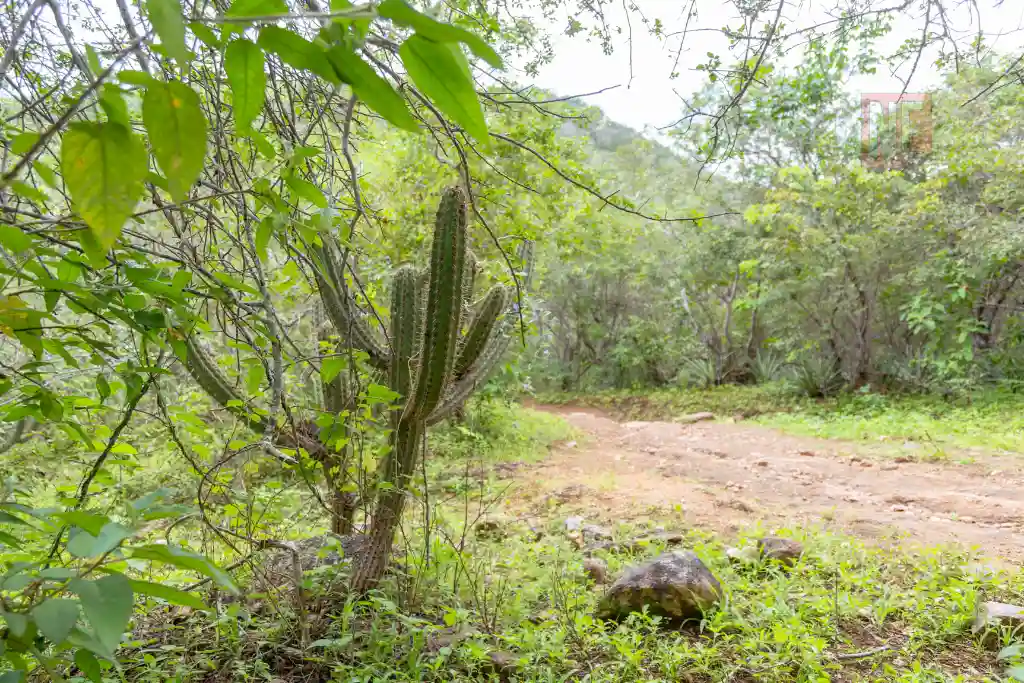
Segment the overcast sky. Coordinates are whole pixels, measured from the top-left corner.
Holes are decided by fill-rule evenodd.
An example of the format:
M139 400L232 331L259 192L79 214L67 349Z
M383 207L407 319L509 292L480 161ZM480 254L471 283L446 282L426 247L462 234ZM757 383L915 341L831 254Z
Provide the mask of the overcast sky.
M679 60L677 79L670 78L680 38L659 39L652 37L634 14L632 18L632 51L629 46L625 13L621 6L609 7L608 22L622 29L614 54L606 57L597 42L588 42L583 36L567 37L563 32L567 20L564 16L553 26L555 58L532 82L561 95L576 95L618 85L614 90L587 98L588 103L599 106L614 120L638 129L663 126L679 118L682 108L676 92L688 95L703 85L706 76L692 67L705 60L708 50L721 55L726 66L727 41L714 31L689 32ZM1017 0L977 0L981 10L981 26L989 45L1007 53L1024 47L1024 3ZM634 0L647 19L660 18L666 27L666 34L682 30L690 3L682 0ZM899 77L905 78L911 70L911 64L906 64L893 75L885 65L874 76L860 76L847 85L851 92L902 92L903 85ZM699 16L690 22L690 28L718 29L724 25L738 26L734 7L712 0L698 0ZM923 12L915 10L899 17L894 23L894 29L877 48L880 53L889 52L907 39L919 40L924 23ZM814 2L805 0L800 9L786 16L787 31L813 25L829 18L827 11L836 1ZM932 49L922 56L908 91L925 90L940 83L939 72L934 63L938 53ZM978 21L967 9L968 3L960 3L960 9L949 13L949 22L958 30L963 46L978 32Z

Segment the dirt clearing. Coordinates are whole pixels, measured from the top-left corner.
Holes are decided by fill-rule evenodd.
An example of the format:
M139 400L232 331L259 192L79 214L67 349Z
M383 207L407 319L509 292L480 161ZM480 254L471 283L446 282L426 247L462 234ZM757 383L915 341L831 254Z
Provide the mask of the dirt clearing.
M518 500L533 507L559 504L609 522L641 516L659 510L681 507L688 524L727 534L759 521L769 525L824 525L879 541L894 540L933 545L953 542L978 549L984 556L1024 560L1024 456L978 457L970 465L951 462L916 462L894 456L884 457L859 444L789 436L764 427L740 423L702 422L688 425L664 422L618 422L595 410L563 407L538 407L561 415L581 433L578 443L557 444L546 461L518 470Z

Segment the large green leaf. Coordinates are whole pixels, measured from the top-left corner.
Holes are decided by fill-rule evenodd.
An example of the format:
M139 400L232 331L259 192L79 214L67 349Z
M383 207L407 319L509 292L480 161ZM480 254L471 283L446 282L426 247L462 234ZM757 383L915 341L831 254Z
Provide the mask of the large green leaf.
M190 607L201 610L209 609L197 595L166 585L137 580L133 580L129 583L135 594L159 598L171 603Z
M91 681L95 683L102 683L102 670L98 660L93 653L86 649L80 649L75 652L74 659L75 664L82 673Z
M261 17L271 15L284 14L288 13L288 7L285 0L234 0L226 13L228 17Z
M380 16L390 19L395 24L412 28L421 36L435 42L460 42L466 44L472 52L496 68L502 68L502 60L498 55L482 38L471 32L456 26L440 22L416 10L403 0L384 0L377 9Z
M122 574L110 574L97 580L75 579L69 583L69 589L79 596L84 612L95 633L97 640L111 652L116 649L130 620L133 607L133 594L129 580Z
M61 166L65 183L75 206L88 226L96 243L105 251L115 243L126 221L133 211L143 190L143 183L147 170L147 156L145 148L139 139L123 126L113 123L76 122L71 124L63 137L61 149Z
M146 0L145 6L147 13L155 31L159 37L167 55L182 65L187 63L189 55L185 42L185 27L182 8L179 0Z
M36 606L32 611L32 615L40 631L51 643L58 645L64 642L77 622L79 614L79 603L73 600L62 598L51 598Z
M67 545L67 551L77 558L93 558L101 556L113 550L123 541L131 536L133 531L115 522L109 522L103 526L99 533L95 535L80 529L70 540Z
M473 81L464 63L465 57L460 53L457 45L435 42L414 34L401 45L399 54L413 83L436 104L438 108L480 142L487 143L488 135L484 115L475 91Z
M371 66L365 62L355 53L344 46L339 45L329 50L328 57L342 81L351 85L354 93L372 109L394 125L405 130L414 131L418 130L417 122L410 113L403 98L397 93L390 83L377 74Z
M237 588L229 575L208 559L177 546L169 545L149 545L132 549L132 557L162 563L197 572L210 578L223 587L233 592L237 592Z
M330 82L337 84L340 80L328 60L326 52L323 48L307 40L293 32L278 26L265 26L260 31L258 39L258 45L268 52L275 54L285 63L297 69L309 70Z
M243 38L234 41L227 47L225 57L225 68L232 93L235 120L238 132L248 132L254 119L258 116L263 107L265 100L266 77L264 70L264 55L261 49L253 42Z
M206 154L207 142L206 136L207 126L198 95L188 86L178 81L173 81L166 83L154 83L150 85L143 101L143 119L156 160L168 183L171 196L177 201L183 201L202 170Z

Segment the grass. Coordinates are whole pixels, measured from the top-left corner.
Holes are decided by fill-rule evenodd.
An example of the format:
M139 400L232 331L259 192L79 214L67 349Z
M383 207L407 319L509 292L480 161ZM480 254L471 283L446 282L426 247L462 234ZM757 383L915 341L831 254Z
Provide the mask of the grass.
M660 527L685 531L683 547L695 551L723 584L725 597L700 623L672 624L643 613L619 623L595 619L595 607L604 589L584 578L584 555L565 530L565 513L556 502L531 519L516 517L506 482L510 471L542 458L551 442L574 437L564 422L550 415L502 403L490 403L473 410L465 421L433 431L429 464L402 533L399 568L378 591L359 601L344 595L345 565L322 566L304 573L302 601L286 579L274 585L256 581L244 565L236 574L249 591L241 599L208 592L209 612L183 610L155 600L137 604L132 637L118 654L124 678L107 668L105 680L139 683L342 681L777 681L999 681L1018 655L998 659L998 649L1014 641L1011 632L970 633L975 607L980 600L1024 601L1024 583L1016 573L979 574L965 570L976 558L961 550L940 547L915 551L873 547L823 529L744 529L736 538L721 538L687 527L679 509L649 509L643 518L622 519L614 529L617 539L630 539ZM262 514L261 534L282 539L322 535L324 518L307 492L276 473L256 472L247 481L248 488L216 510L225 527ZM607 407L617 401L635 417L672 416L709 408L723 414L744 410L768 420L815 414L828 406L760 390L725 388L704 393L657 394L647 409L637 396L597 398ZM744 546L768 531L800 540L806 549L800 562L789 570L769 563L736 564L725 553L730 546ZM112 506L126 491L145 487L147 475L170 481L187 480L185 472L171 478L168 451L155 440L139 460L142 466L120 474L103 505ZM613 576L666 549L656 544L637 554L600 551ZM232 558L225 548L204 544L224 565ZM14 458L24 466L34 459L22 449ZM175 534L197 534L184 524ZM258 554L257 566L272 559ZM146 475L148 458L157 465Z
M747 419L794 434L851 441L914 442L939 453L947 449L975 449L1024 453L1024 395L1004 390L989 390L953 397L922 395L893 395L859 392L828 399L814 400L797 395L784 384L757 386L724 386L703 390L676 389L647 391L608 391L589 396L563 395L544 395L537 398L542 402L580 404L609 410L624 419L673 420L689 413L709 411L722 419L734 418Z

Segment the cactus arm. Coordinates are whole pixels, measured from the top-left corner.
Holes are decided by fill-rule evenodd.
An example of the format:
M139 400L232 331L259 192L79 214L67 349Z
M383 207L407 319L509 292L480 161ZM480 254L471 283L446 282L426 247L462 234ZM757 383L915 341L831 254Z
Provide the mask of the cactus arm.
M203 349L196 334L190 334L186 339L187 357L186 366L189 372L204 391L220 405L246 420L254 430L262 432L267 428L266 421L253 416L239 406L229 405L233 401L245 402L244 397L236 391L217 365L215 360Z
M324 236L324 247L316 250L320 263L315 266L314 271L318 289L327 314L339 334L350 338L354 346L367 352L373 365L381 369L386 368L388 361L388 352L380 343L360 313L359 309L343 287L343 273L336 257L337 246L329 236Z
M409 266L404 266L395 273L392 291L391 314L391 334L392 350L389 377L390 388L401 396L403 401L408 400L413 382L413 363L420 326L417 314L419 290L416 270Z
M470 368L477 360L486 346L491 342L501 314L509 308L512 295L508 288L498 285L491 289L479 306L463 340L456 358L452 380L457 382Z
M452 374L462 318L463 288L466 260L466 229L467 223L465 194L455 186L444 193L437 213L431 254L430 277L423 318L424 327L421 357L415 388L407 404L406 413L418 419L425 419L437 406Z

